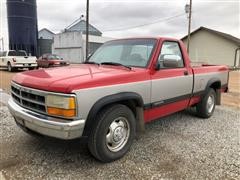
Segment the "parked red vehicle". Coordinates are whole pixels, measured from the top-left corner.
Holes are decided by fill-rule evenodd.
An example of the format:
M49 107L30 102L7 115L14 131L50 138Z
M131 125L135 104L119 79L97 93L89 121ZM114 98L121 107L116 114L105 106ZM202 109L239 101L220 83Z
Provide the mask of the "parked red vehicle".
M69 62L65 60L64 60L59 56L55 54L45 54L41 56L37 61L38 67L47 67L62 66L69 65Z
M212 116L216 105L220 105L221 92L227 92L228 88L228 67L223 65L204 65L192 67L187 53L183 43L179 40L168 38L133 38L111 41L106 43L102 46L83 64L54 69L44 69L20 73L13 78L11 87L12 97L8 102L8 106L17 123L24 131L62 139L73 139L83 137L88 138L88 147L93 156L104 162L110 162L120 158L128 152L136 135L144 130L144 124L165 116L185 109L189 107L196 107L196 114L202 118L208 118Z

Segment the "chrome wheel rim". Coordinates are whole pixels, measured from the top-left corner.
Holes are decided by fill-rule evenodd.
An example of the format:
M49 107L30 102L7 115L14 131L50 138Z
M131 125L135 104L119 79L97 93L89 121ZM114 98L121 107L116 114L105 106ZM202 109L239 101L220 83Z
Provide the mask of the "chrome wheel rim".
M113 152L117 152L121 150L126 144L128 141L130 133L130 127L128 121L125 117L119 117L114 120L113 121L110 125L108 129L108 131L106 135L106 144L108 149Z
M208 97L207 104L207 109L208 113L211 113L213 110L215 102L214 103L215 99L214 101L214 97L215 96L211 95Z

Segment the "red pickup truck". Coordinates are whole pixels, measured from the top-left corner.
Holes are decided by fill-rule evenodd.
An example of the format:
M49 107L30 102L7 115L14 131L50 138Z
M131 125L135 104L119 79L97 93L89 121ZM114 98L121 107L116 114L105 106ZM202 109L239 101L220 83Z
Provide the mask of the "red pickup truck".
M227 92L228 88L228 67L224 66L207 65L203 65L196 67L191 67L189 58L183 43L175 38L135 38L115 40L108 42L103 45L84 63L76 66L72 66L37 70L20 73L15 76L12 81L11 90L12 97L9 101L8 106L16 122L24 131L28 132L63 139L73 139L83 137L87 137L89 150L99 160L105 162L110 162L120 158L129 151L131 145L136 135L144 130L144 124L162 117L185 109L189 107L196 107L196 113L199 117L208 118L213 114L216 105L220 105L221 92Z

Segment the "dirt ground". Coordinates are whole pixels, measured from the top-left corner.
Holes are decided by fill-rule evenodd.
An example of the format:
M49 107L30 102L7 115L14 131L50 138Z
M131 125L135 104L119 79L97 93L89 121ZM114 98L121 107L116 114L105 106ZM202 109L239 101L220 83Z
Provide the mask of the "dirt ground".
M231 73L230 71L229 86L229 92L222 95L222 104L228 106L235 107L239 109L240 109L240 71L232 71ZM14 72L7 72L6 70L2 69L0 69L0 89L4 89L2 90L8 93L10 92L10 83L13 76L17 73L21 72L22 71Z
M231 73L230 71L229 86L229 92L222 95L222 104L225 105L233 107L238 107L236 108L240 109L240 71L232 71Z
M6 92L9 93L10 91L10 85L12 77L17 73L19 72L8 72L7 70L6 70L2 68L0 68L0 89L1 89ZM22 71L18 71L20 72Z

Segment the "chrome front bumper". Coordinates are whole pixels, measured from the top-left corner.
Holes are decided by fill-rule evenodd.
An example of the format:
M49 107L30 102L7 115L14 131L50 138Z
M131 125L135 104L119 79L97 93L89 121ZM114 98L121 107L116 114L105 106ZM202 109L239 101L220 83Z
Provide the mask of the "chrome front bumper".
M34 132L44 135L61 139L73 139L81 137L84 129L85 124L85 120L84 119L76 120L72 121L55 118L54 118L34 112L23 108L14 102L12 98L8 101L8 107L10 111L10 112L14 117L16 121L16 123L20 124L23 127L29 129Z

